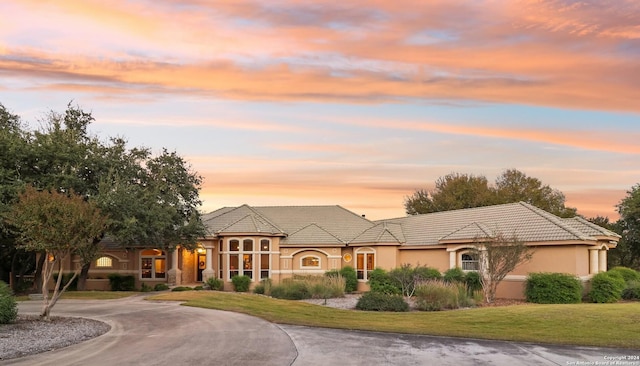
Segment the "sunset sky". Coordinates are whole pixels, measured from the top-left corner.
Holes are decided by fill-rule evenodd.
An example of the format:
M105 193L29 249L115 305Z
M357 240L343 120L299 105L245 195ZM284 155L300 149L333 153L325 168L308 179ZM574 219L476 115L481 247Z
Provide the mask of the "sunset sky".
M615 206L632 186L640 182L640 1L632 0L578 2L543 0L503 1L427 1L379 0L327 1L87 0L83 1L3 0L0 4L0 103L35 128L49 110L63 111L71 99L96 117L92 130L101 136L124 136L132 146L146 145L158 153L163 146L184 156L205 179L201 196L205 213L223 206L337 204L372 219L404 216L403 199L419 188L431 188L438 177L454 172L484 175L491 181L507 168L516 168L565 193L568 204L587 217L599 215L617 219Z

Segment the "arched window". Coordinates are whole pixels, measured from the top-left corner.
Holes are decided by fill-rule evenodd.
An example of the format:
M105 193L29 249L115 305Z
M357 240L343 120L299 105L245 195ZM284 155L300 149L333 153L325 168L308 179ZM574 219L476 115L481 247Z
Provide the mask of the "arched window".
M109 268L113 267L113 259L110 257L106 256L102 256L96 260L96 268Z
M370 248L364 248L356 250L356 265L357 279L367 281L371 272L375 267L376 260L375 259L375 251Z
M162 279L166 278L166 255L164 251L153 249L150 249L141 251L140 277L144 279Z
M311 268L315 269L319 269L321 266L321 261L319 257L317 256L308 255L301 258L301 268L306 269L311 269Z
M479 267L479 263L478 256L477 254L466 252L468 253L462 253L461 258L461 266L463 270L468 271L478 271Z

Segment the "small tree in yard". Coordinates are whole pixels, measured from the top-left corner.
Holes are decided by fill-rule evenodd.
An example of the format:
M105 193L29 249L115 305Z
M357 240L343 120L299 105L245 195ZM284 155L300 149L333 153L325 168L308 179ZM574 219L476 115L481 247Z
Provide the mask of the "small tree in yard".
M19 197L19 201L13 206L9 215L9 222L17 229L20 246L27 250L38 251L47 258L44 262L42 291L43 299L43 307L40 316L43 320L49 320L50 312L59 298L70 285L79 273L80 269L76 269L66 286L60 289L61 282L63 277L63 262L73 255L78 255L82 266L97 258L100 249L94 244L94 239L103 233L107 225L107 218L101 214L94 204L86 201L81 197L72 192L68 194L55 192L39 191L32 187L28 187ZM50 299L48 284L57 268L57 280Z
M478 270L480 277L480 281L483 289L485 301L491 304L495 299L496 289L500 282L505 278L507 274L515 269L520 264L529 261L533 254L533 248L529 247L515 235L511 237L505 237L503 233L498 233L489 238L476 239L475 249L474 250L479 262Z

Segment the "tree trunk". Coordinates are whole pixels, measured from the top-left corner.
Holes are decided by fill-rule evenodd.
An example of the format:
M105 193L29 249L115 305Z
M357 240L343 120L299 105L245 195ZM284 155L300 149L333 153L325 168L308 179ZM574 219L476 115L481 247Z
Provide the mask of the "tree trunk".
M34 278L33 289L36 293L42 292L43 286L43 274L42 276L43 267L45 263L45 259L47 258L47 254L43 252L41 252L37 262L36 269L34 274Z
M89 262L82 266L82 268L78 278L77 285L77 290L80 291L85 291L86 289L86 281L88 276L88 272L90 268L91 264L91 262Z

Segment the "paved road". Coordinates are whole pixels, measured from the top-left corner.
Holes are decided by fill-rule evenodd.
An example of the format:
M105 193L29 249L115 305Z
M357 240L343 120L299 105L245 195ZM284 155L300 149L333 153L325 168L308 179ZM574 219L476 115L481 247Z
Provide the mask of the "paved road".
M149 302L138 296L127 299L104 301L61 300L52 311L53 315L72 315L102 320L112 325L112 330L104 335L89 341L62 349L7 362L13 365L194 365L288 365L302 366L321 365L574 365L606 365L607 357L640 355L640 351L596 348L543 346L531 344L368 332L335 330L272 324L260 319L240 314L181 306L173 302ZM39 301L20 302L20 313L39 312ZM640 366L640 362L617 364Z

